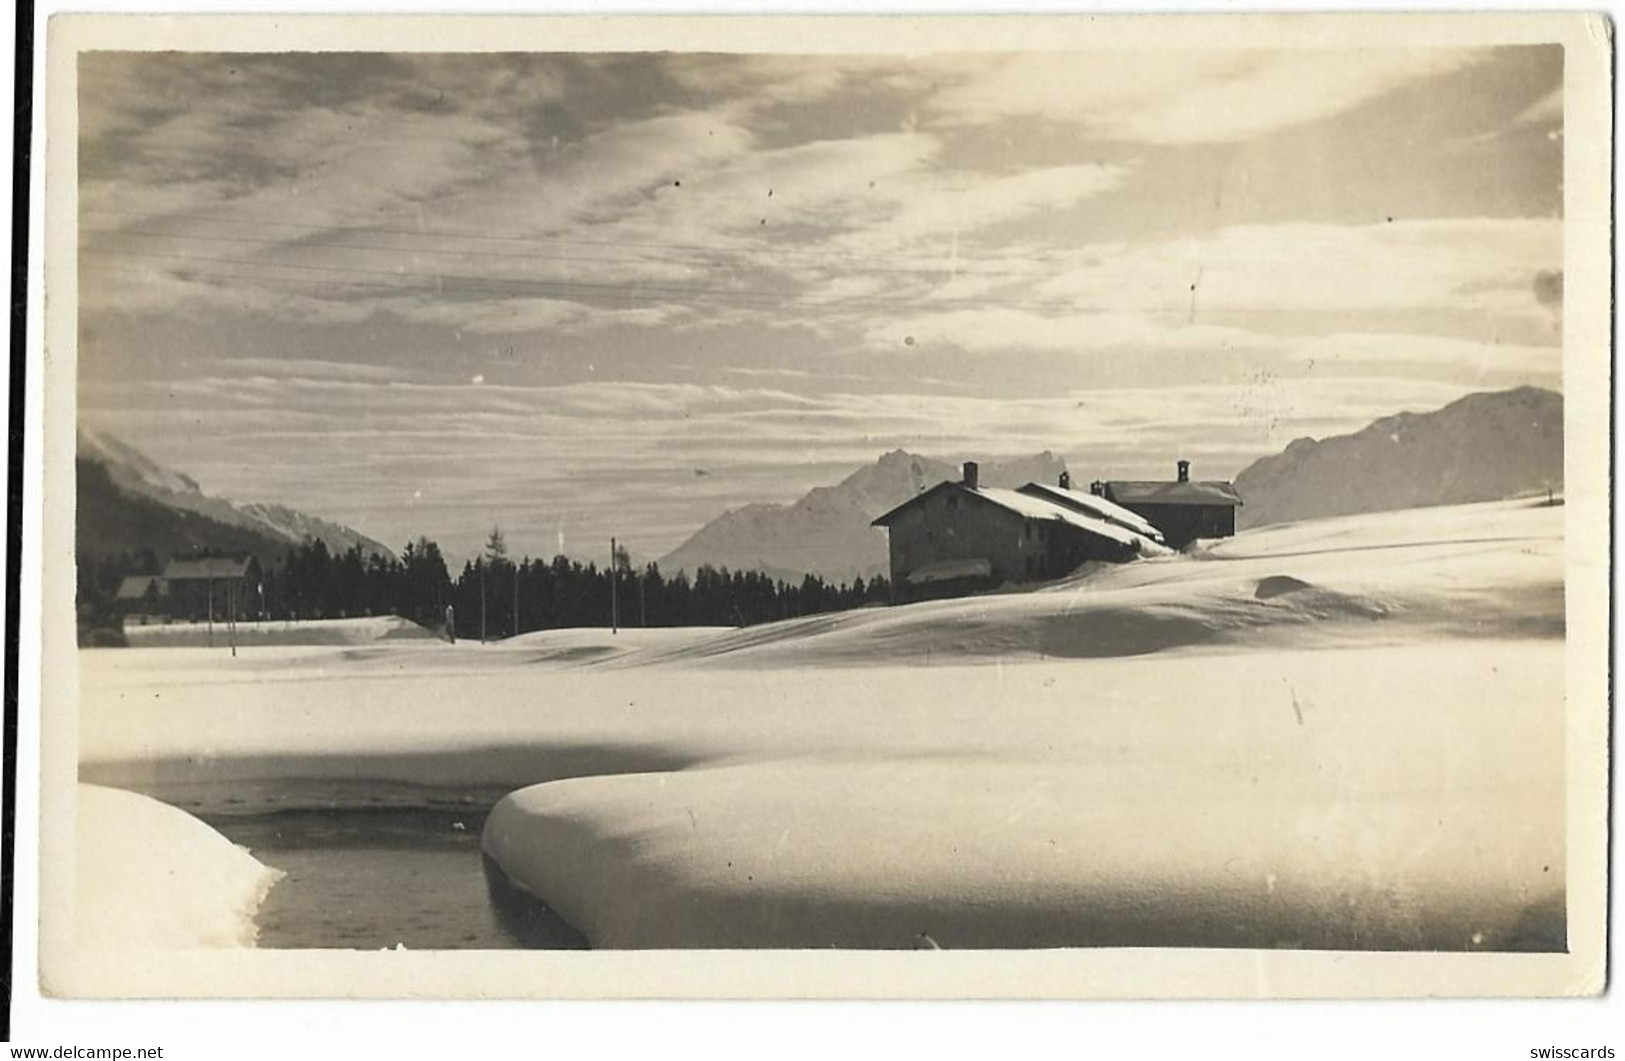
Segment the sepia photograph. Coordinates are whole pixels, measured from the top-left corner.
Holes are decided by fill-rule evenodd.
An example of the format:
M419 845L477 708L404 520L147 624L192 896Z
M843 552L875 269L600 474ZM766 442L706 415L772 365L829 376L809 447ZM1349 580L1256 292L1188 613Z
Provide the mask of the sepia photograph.
M1218 18L1169 28L924 19L918 27L755 19L742 39L635 22L626 38L492 32L473 19L418 23L411 47L357 20L303 48L296 29L87 19L54 39L52 237L55 363L46 384L46 806L44 988L49 994L397 994L387 979L342 986L345 955L380 963L454 951L461 963L586 960L541 952L898 952L896 980L850 994L982 993L910 978L956 952L1033 953L1090 964L1063 985L981 978L993 995L1593 993L1602 987L1608 564L1607 53L1580 17L1445 20ZM1451 958L1465 979L1162 981L1155 963L1259 956ZM142 980L171 959L271 963L279 952L335 971L275 988L262 979ZM568 964L518 992L554 994ZM1137 971L1110 987L1113 955Z

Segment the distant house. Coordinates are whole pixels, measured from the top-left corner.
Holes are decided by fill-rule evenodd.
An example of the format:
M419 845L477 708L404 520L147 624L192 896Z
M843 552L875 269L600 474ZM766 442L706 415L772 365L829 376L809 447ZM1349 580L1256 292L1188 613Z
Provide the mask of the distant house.
M1135 514L1087 496L1052 498L1034 483L1017 490L981 487L976 462L966 462L960 482L943 482L873 520L873 524L889 530L891 579L900 600L958 595L1003 584L1059 578L1089 560L1122 561L1132 559L1154 538Z
M122 578L115 594L116 605L122 615L156 616L162 614L165 594L163 580L157 576L147 575L135 575Z
M1176 550L1196 539L1234 536L1235 531L1235 509L1244 503L1233 484L1227 481L1192 481L1189 477L1190 461L1178 460L1176 480L1170 481L1108 481L1092 483L1091 492L1142 517L1160 530L1167 545Z
M250 554L233 554L196 558L173 558L160 578L164 610L171 618L198 621L209 619L221 622L229 616L242 620L257 614L262 606L260 598L261 570L258 560Z

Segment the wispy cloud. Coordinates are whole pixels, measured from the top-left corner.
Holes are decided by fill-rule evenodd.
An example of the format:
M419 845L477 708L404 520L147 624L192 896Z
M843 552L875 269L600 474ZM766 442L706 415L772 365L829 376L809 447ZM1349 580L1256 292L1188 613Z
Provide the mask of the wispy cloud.
M239 374L261 378L320 381L405 381L412 375L409 371L395 365L382 365L308 358L231 357L220 364L228 374Z
M726 506L792 498L895 445L951 457L1057 449L1115 474L1155 474L1177 448L1223 475L1296 434L1351 428L1395 408L1433 406L1478 386L1560 382L1562 220L1552 215L1562 164L1543 132L1562 121L1560 53L1394 48L1275 52L1227 50L868 56L592 55L87 55L81 65L81 392L85 411L225 495L289 501L391 540L426 531L471 551L495 518L513 526L520 549L548 549L561 519L585 535L618 532L663 549ZM1380 187L1381 206L1352 198L1382 105L1401 99L1456 156L1419 152ZM1494 164L1495 181L1463 182L1454 166L1467 156ZM1250 189L1264 173L1297 193L1276 198Z
M1511 379L1534 379L1554 383L1561 377L1562 351L1561 346L1540 346L1411 334L1351 333L1322 336L1293 345L1291 358L1307 366L1325 370L1352 369L1363 372L1384 369L1416 370L1420 365L1475 374L1490 386Z
M1243 140L1337 115L1408 83L1448 73L1482 60L1484 53L1458 49L1423 48L1367 49L1338 48L1287 52L1197 51L1146 54L1132 51L1056 53L995 61L933 97L933 111L944 121L994 122L1017 117L1037 117L1083 127L1103 138L1158 144L1206 143Z
M1562 268L1563 223L1557 218L1521 219L1462 218L1445 220L1401 221L1359 226L1292 223L1235 227L1207 235L1126 248L1095 265L1062 274L1039 286L1044 295L1156 312L1185 311L1192 315L1229 312L1314 311L1342 315L1365 311L1424 310L1453 305L1486 315L1512 317L1544 316L1530 286L1537 271Z
M1040 312L1016 308L991 307L916 314L873 324L866 337L875 350L904 354L924 352L929 346L944 344L973 353L1016 358L1028 351L1045 350L1073 353L1081 358L1108 351L1131 351L1146 358L1170 350L1208 350L1237 346L1258 350L1280 346L1278 339L1232 327L1190 323L1177 317L1170 320L1144 314L1091 311L1071 312Z
M1525 126L1561 122L1564 114L1563 88L1559 86L1546 93L1515 116L1512 123L1516 126Z

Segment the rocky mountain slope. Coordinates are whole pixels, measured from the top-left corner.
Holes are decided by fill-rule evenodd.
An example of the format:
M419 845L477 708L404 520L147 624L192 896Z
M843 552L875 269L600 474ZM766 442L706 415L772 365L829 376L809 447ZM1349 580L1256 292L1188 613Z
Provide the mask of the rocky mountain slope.
M1354 434L1318 440L1296 439L1282 453L1255 461L1237 476L1235 484L1245 503L1238 513L1238 528L1349 514L1493 500L1550 489L1560 491L1563 484L1563 395L1529 386L1511 390L1472 394L1430 413L1403 413L1381 419Z
M94 555L148 548L161 556L209 548L279 555L287 545L320 538L334 554L359 545L363 554L394 555L386 546L344 525L314 517L280 504L239 503L205 494L191 477L164 467L121 440L104 432L82 429L78 433L79 506L77 536L81 552Z

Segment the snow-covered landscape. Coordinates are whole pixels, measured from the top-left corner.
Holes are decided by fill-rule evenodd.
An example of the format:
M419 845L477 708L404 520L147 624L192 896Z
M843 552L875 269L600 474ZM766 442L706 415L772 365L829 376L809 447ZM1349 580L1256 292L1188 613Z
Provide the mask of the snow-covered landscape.
M1578 150L1607 140L1607 27L1593 18L1473 32L1474 20L1133 20L1073 19L831 21L573 37L567 19L473 48L437 31L329 47L283 19L243 47L209 52L160 19L135 48L81 47L57 66L75 126L47 138L63 193L42 375L40 985L60 997L1284 997L1585 994L1605 982L1608 224L1606 166Z
M928 947L1184 946L1556 951L1565 948L1563 512L1544 497L1361 515L1260 528L1164 558L1088 567L1063 582L972 598L842 612L739 629L550 630L489 644L404 637L395 621L268 625L237 654L177 643L81 651L81 879L100 882L133 848L174 871L169 888L111 889L89 901L78 928L115 946L128 923L153 923L155 947L250 943L252 926L222 927L252 908L279 867L256 862L197 822L288 811L457 808L486 819L480 843L493 871L601 947Z

